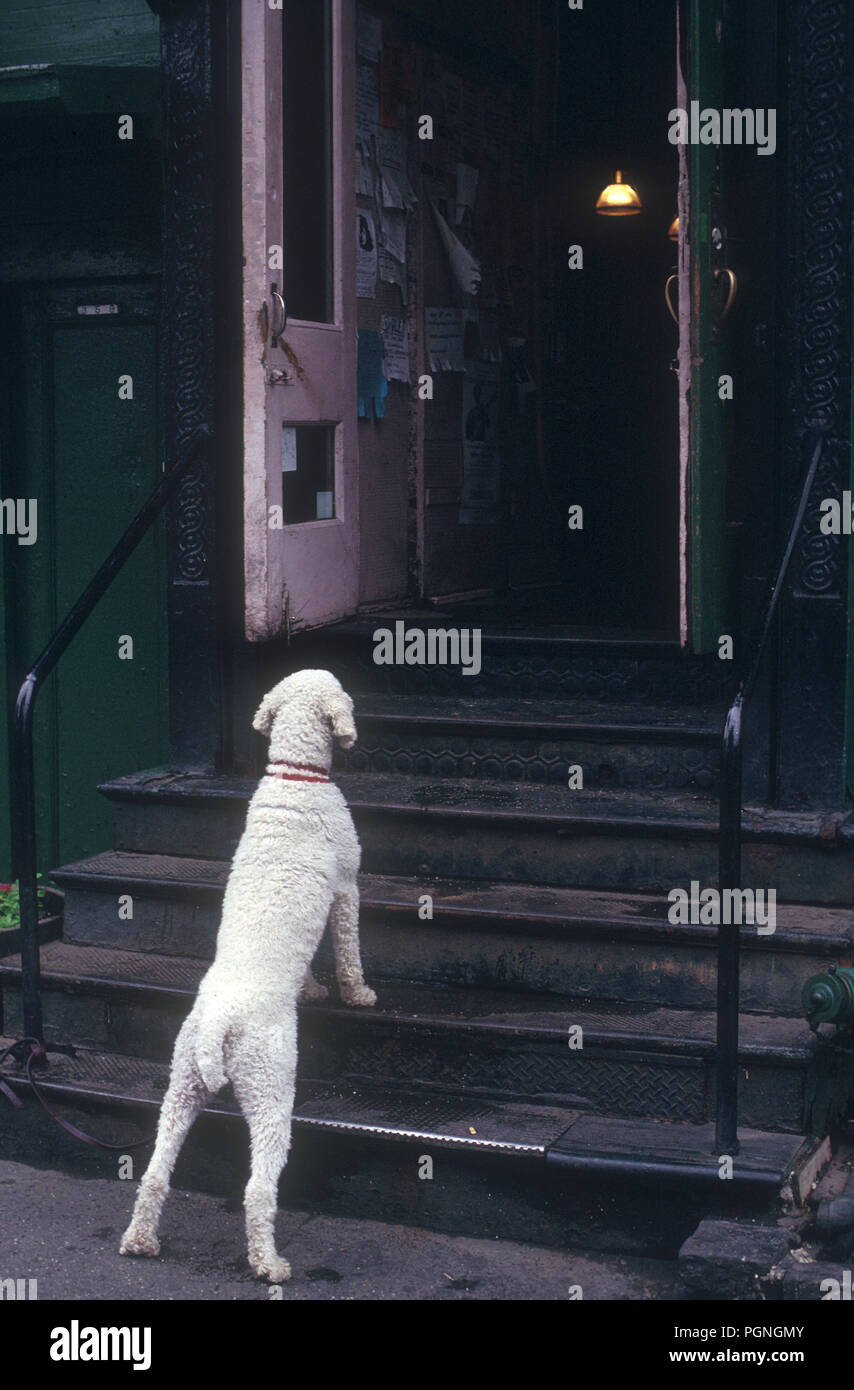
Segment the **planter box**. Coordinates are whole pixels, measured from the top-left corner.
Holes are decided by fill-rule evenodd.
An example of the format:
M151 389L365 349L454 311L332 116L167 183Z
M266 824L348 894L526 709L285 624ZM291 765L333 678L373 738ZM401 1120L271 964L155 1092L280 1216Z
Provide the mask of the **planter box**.
M44 889L46 916L40 918L38 926L38 936L40 945L59 938L62 930L62 918L64 894L54 889ZM21 928L0 929L0 959L17 954L21 951Z

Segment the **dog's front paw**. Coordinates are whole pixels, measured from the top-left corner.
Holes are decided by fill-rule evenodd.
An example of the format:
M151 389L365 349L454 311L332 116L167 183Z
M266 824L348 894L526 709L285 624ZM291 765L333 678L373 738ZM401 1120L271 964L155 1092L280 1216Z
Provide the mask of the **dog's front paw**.
M365 984L352 985L342 988L341 995L343 1002L351 1006L360 1007L370 1007L376 1004L377 1000L376 993Z
M304 984L299 995L299 1002L319 1002L327 999L329 991L326 986L315 981Z
M160 1252L160 1243L156 1236L137 1230L132 1226L125 1232L120 1245L120 1254L125 1255L151 1257L157 1257Z
M250 1258L249 1263L256 1276L260 1278L265 1278L272 1284L278 1284L288 1281L291 1277L291 1268L287 1260L279 1257L267 1260L260 1257L256 1259Z

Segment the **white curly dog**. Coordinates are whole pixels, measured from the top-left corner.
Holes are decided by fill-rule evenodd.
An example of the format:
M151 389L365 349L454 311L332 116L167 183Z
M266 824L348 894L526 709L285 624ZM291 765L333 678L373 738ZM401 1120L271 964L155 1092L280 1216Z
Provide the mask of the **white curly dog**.
M215 958L200 986L197 1000L177 1039L152 1158L141 1182L131 1222L119 1246L123 1255L158 1255L157 1226L175 1162L193 1121L210 1097L231 1081L251 1135L251 1175L244 1193L249 1263L255 1274L276 1283L290 1278L290 1265L276 1252L274 1234L278 1180L289 1153L297 1058L297 1000L325 998L326 990L314 980L310 966L328 920L341 996L348 1005L373 1006L377 996L364 983L358 939L360 845L344 796L328 778L335 738L347 749L357 740L352 701L331 672L305 669L283 680L263 699L253 727L270 738L269 765L249 805L245 830L236 851L226 889Z

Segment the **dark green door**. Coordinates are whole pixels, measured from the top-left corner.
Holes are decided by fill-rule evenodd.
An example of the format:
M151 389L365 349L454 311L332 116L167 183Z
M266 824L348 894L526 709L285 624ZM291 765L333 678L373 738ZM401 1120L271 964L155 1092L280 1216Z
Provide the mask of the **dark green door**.
M732 302L735 282L728 264L725 193L725 146L696 142L688 144L688 216L690 299L690 387L688 459L688 626L690 643L696 652L717 651L719 638L729 630L728 595L730 576L726 523L725 392L726 356L724 316ZM723 0L690 0L681 10L688 19L687 102L699 102L699 112L709 108L720 112L724 105Z
M34 544L23 546L5 536L7 669L13 688L155 485L161 472L158 443L157 286L139 282L87 283L20 291L7 319L16 346L6 354L7 435L15 494L38 501L38 534ZM73 643L42 694L36 724L40 869L110 847L111 809L95 789L105 779L165 762L168 755L167 655L163 533L158 528L146 538Z

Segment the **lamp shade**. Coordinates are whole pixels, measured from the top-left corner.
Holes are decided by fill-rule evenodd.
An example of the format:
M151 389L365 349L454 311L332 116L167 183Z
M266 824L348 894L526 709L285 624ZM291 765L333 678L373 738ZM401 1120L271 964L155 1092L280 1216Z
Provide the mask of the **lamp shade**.
M599 196L596 205L596 211L602 215L611 216L623 216L634 215L640 212L642 208L641 200L636 190L629 184L623 183L621 170L617 170L614 183L607 185Z

